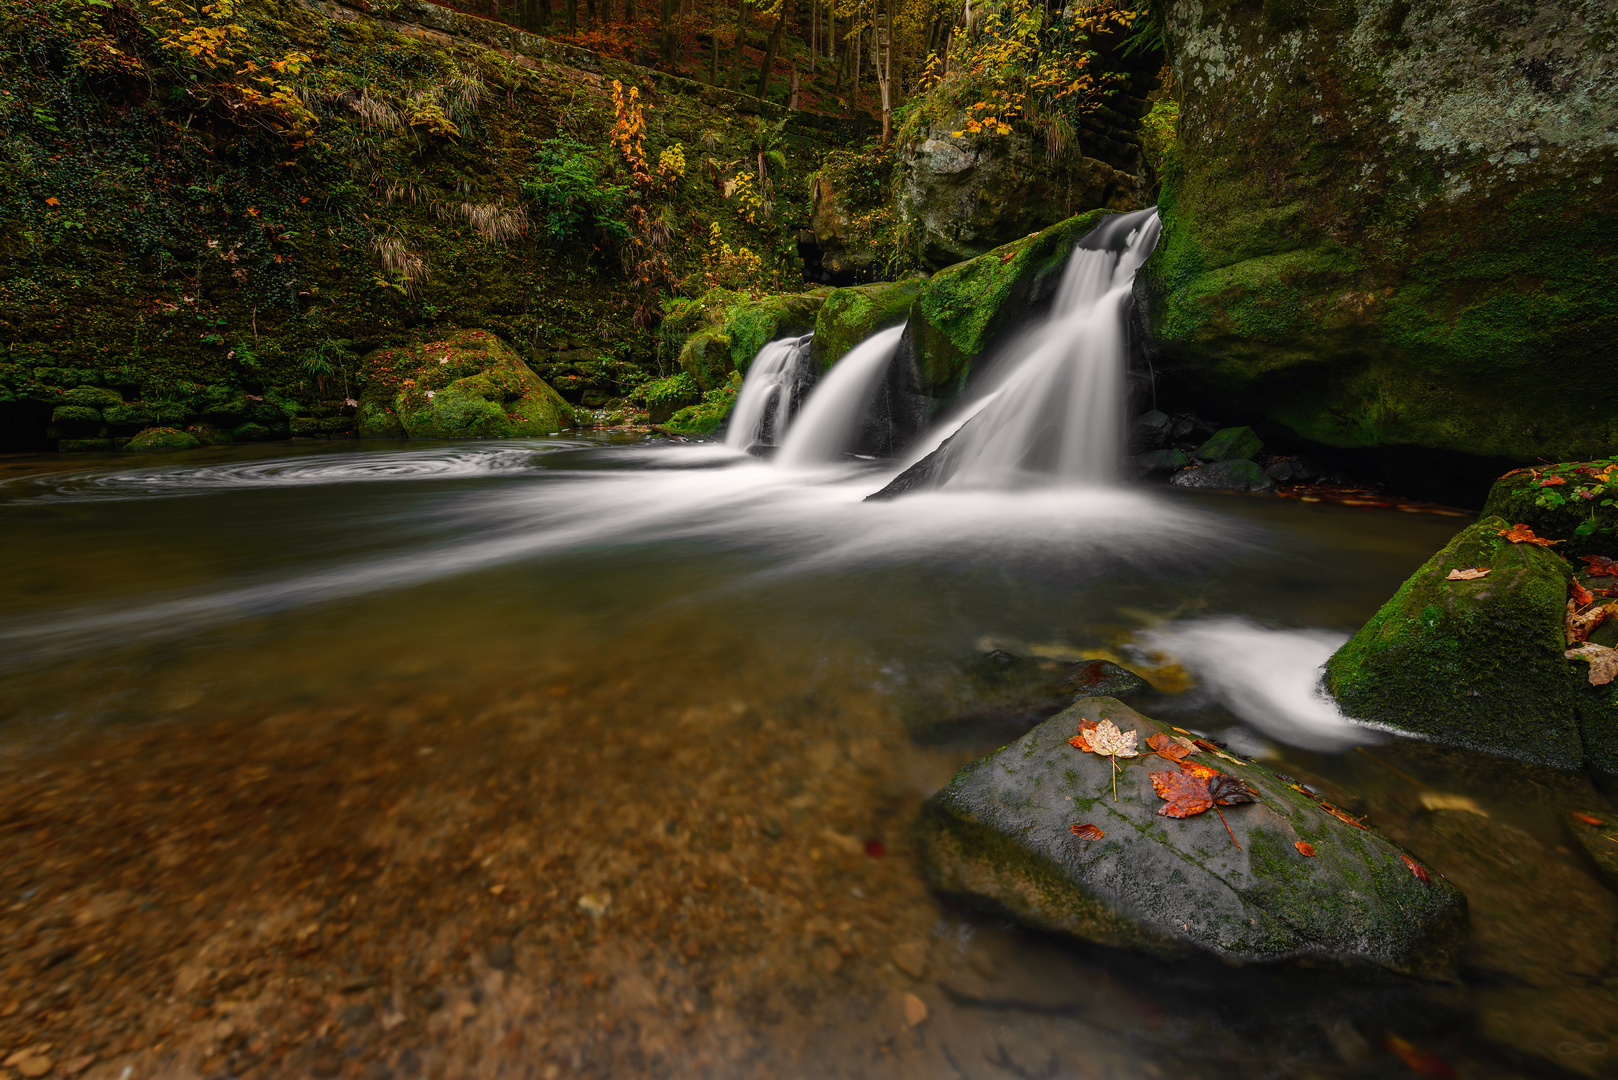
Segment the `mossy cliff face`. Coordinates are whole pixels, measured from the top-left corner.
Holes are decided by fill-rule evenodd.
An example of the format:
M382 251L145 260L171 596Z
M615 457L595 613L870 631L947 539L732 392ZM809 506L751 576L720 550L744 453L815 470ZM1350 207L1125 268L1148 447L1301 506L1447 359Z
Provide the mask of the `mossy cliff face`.
M541 380L508 345L486 330L464 330L428 340L378 350L366 357L361 368L367 384L358 406L359 434L363 437L402 437L443 439L532 437L553 434L574 424L573 411L557 392Z
M1498 534L1508 522L1494 516L1464 530L1406 581L1394 597L1327 662L1326 686L1348 715L1457 745L1562 767L1578 767L1587 759L1580 723L1605 729L1611 721L1595 706L1599 695L1585 684L1587 666L1565 660L1564 618L1572 572L1567 562L1552 550L1529 544L1513 544ZM1474 580L1448 580L1449 572L1487 567L1488 575Z
M679 348L679 366L703 392L726 386L732 373L745 374L760 348L770 340L809 333L816 328L817 316L831 290L818 289L807 292L753 296L715 288L696 301L676 301L664 332L675 336L687 334Z
M1161 195L1164 236L1141 281L1153 298L1152 326L1174 376L1164 382L1181 395L1223 395L1227 409L1336 447L1407 445L1523 459L1591 457L1607 452L1618 435L1618 391L1611 343L1618 332L1618 154L1618 84L1612 80L1618 7L1574 0L1476 5L1453 0L1370 0L1357 4L1179 0L1166 7L1168 36L1181 97L1180 133Z
M1399 848L1378 833L1346 824L1256 763L1199 754L1197 759L1242 780L1259 793L1259 802L1223 810L1240 850L1212 811L1182 820L1161 816L1149 773L1178 769L1153 753L1120 761L1116 777L1107 760L1068 745L1080 720L1110 719L1140 739L1171 730L1110 698L1086 698L996 753L969 765L924 805L918 830L930 884L937 890L1007 914L1030 926L1106 944L1170 953L1199 949L1238 963L1313 958L1425 976L1451 973L1465 934L1465 899L1436 873L1424 884L1406 865ZM1092 823L1104 833L1100 840L1082 841L1070 829ZM1306 858L1295 845L1310 844L1316 855Z
M794 238L784 224L807 216L806 178L835 140L804 117L786 124L772 181L773 218L750 214L703 177L705 152L717 162L752 161L753 127L737 121L730 96L412 0L382 18L342 4L239 0L229 20L187 5L40 3L1 6L0 137L8 164L0 181L0 450L109 448L147 426L213 423L241 439L352 433L359 357L390 341L475 327L497 334L567 394L592 406L627 395L658 361L645 313L678 284L714 272L719 242L751 251L757 287L789 287L798 275ZM607 136L614 123L611 77L641 90L649 161L680 145L689 166L637 187ZM626 275L623 256L639 220L659 222L659 258L651 285ZM50 415L79 387L109 391L118 399L82 408L139 407L143 416L67 417L54 433ZM592 179L577 190L535 194L542 153L557 152ZM217 62L197 57L179 43L181 21L218 36ZM295 92L273 101L260 77L295 84Z

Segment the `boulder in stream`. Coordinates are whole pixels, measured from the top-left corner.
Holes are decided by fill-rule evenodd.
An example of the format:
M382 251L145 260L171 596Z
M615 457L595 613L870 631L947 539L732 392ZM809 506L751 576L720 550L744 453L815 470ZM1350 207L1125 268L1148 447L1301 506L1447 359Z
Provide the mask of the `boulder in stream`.
M1101 696L1128 698L1151 690L1150 684L1138 674L1106 659L1063 661L1034 657L1019 657L998 648L948 672L926 679L906 724L910 736L919 743L938 743L961 737L1003 739L1020 735L1033 725L1081 697Z
M170 427L155 427L145 429L136 434L125 446L126 451L168 451L192 449L201 445L201 441L189 432Z
M1212 811L1181 819L1164 816L1150 774L1180 771L1144 746L1151 734L1174 735L1174 729L1135 712L1111 697L1081 699L997 753L971 763L923 806L918 832L930 884L938 891L995 910L1037 929L1169 955L1201 949L1231 962L1322 961L1428 977L1451 975L1466 933L1466 900L1456 888L1374 830L1341 820L1308 793L1251 761L1205 751L1192 758L1242 782L1258 796L1253 804L1224 807L1224 822ZM1117 764L1068 744L1081 722L1104 719L1137 733L1143 754ZM1100 833L1087 840L1074 830L1088 824Z
M358 425L360 437L463 438L503 438L548 435L575 424L569 405L504 342L489 331L458 329L436 339L376 350L365 358L366 384L358 405Z
M1179 472L1171 478L1170 483L1181 487L1220 490L1265 492L1274 490L1276 482L1259 466L1251 460L1238 459L1216 461L1203 466Z

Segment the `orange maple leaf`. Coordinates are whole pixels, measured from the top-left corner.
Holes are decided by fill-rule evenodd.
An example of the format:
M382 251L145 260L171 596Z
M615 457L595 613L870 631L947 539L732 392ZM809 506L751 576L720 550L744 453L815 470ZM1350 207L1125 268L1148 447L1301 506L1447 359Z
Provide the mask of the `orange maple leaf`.
M1188 739L1178 738L1161 733L1156 733L1147 738L1148 746L1159 755L1172 762L1181 763L1186 756L1197 752L1195 745Z
M1104 835L1103 831L1093 824L1086 823L1082 824L1074 824L1070 826L1071 832L1082 840L1091 841L1102 839Z
M1568 482L1565 478L1558 476L1552 476L1540 481L1538 486L1543 487L1547 487L1564 485Z
M59 206L60 204L59 200L54 197L50 197L45 200L46 205L51 206Z
M1219 807L1247 804L1257 801L1257 796L1245 783L1235 777L1216 773L1210 777L1202 775L1200 771L1183 771L1179 773L1155 772L1150 775L1154 789L1166 804L1158 810L1158 815L1182 818L1201 813L1210 808L1215 809L1237 849L1242 850Z
M1299 841L1295 842L1294 846L1297 851L1305 857L1313 857L1316 853L1314 847L1306 841Z
M1562 541L1537 537L1534 533L1526 524L1519 523L1508 529L1497 530L1497 534L1506 538L1514 544L1530 544L1547 547Z
M1423 866L1405 854L1401 853L1401 858L1407 867L1417 879L1424 885L1432 883L1431 875Z

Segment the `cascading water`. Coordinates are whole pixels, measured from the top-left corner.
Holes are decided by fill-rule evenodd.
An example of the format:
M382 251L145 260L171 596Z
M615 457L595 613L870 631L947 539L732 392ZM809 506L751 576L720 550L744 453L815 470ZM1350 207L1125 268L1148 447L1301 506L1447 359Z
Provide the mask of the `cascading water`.
M1157 212L1153 209L1110 217L1081 241L1067 265L1049 316L1024 339L1022 350L1000 362L997 376L953 430L935 434L949 436L931 470L933 484L978 487L1012 487L1036 474L1076 483L1104 483L1116 477L1120 450L1127 346L1125 323L1134 275L1154 248L1161 230Z
M904 328L900 326L877 332L862 342L837 362L810 395L776 457L777 463L787 467L801 467L838 462L853 443L859 423L871 406L896 350Z
M735 405L725 438L726 446L743 451L755 445L780 445L799 405L806 374L808 354L813 334L795 338L786 338L768 342L760 349L748 371Z

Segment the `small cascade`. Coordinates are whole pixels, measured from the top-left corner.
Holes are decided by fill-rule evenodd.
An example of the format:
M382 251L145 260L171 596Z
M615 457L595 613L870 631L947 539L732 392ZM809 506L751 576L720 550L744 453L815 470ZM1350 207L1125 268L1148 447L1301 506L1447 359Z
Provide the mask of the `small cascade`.
M813 334L780 339L766 343L759 351L749 368L732 413L724 441L727 446L744 451L756 445L780 446L800 405L809 376L809 352Z
M1024 339L1020 352L1002 359L978 401L939 448L937 460L930 466L931 483L975 487L1012 487L1037 477L1079 483L1107 483L1116 477L1121 449L1128 343L1126 324L1134 275L1155 247L1161 228L1153 209L1110 217L1081 241L1069 260L1049 316Z
M897 349L904 327L898 326L873 334L840 359L821 380L809 397L787 436L776 458L778 464L789 467L804 467L839 462L855 442L860 422L870 408Z

